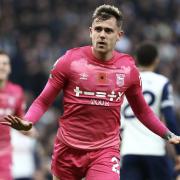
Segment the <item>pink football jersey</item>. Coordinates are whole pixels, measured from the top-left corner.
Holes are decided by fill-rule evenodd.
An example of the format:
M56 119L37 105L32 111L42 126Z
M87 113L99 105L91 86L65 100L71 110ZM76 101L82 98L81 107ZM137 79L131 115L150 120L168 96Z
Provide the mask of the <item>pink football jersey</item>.
M56 62L51 72L50 77L45 87L41 93L31 106L25 116L24 119L33 123L36 123L54 101L58 93L63 89L64 97L64 114L59 120L60 127L59 127L57 135L59 139L67 145L77 148L84 149L96 149L109 147L119 145L120 143L119 133L120 125L120 108L125 94L134 112L141 122L156 134L162 137L166 134L168 130L158 119L144 100L141 90L141 82L139 74L132 57L126 54L120 53L113 51L113 57L108 61L104 61L97 59L93 56L91 46L87 46L85 47L77 48L69 51Z
M24 114L24 97L23 92L20 86L14 84L8 81L3 89L0 89L0 118L1 118L7 115L16 115L22 117ZM11 160L11 151L12 151L11 147L10 128L10 127L4 125L0 125L0 171L0 179L5 177L9 177L11 172L10 170Z
M134 64L134 60L129 55L113 52L113 58L107 62L103 62L95 58L92 53L91 46L73 49L67 53L56 62L54 67L51 72L50 83L56 88L63 88L64 94L64 113L60 120L60 127L58 131L58 137L65 143L74 147L86 149L92 149L103 148L120 144L119 143L120 113L120 107L122 103L124 94L127 88L132 85L140 86L139 74Z

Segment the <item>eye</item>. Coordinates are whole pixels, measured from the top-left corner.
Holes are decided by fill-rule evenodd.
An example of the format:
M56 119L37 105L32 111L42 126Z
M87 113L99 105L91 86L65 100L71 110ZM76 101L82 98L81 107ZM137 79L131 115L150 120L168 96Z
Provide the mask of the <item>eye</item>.
M98 32L101 32L102 30L102 28L100 27L95 27L94 30Z
M113 29L109 28L105 28L105 30L104 28L105 32L109 34L110 33L114 32Z

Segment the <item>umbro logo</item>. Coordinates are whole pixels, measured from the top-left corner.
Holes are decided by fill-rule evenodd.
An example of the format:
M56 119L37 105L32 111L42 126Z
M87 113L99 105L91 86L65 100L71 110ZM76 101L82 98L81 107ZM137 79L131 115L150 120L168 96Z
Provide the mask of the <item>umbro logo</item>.
M88 74L84 73L80 73L82 74L79 74L81 80L87 80L88 76Z

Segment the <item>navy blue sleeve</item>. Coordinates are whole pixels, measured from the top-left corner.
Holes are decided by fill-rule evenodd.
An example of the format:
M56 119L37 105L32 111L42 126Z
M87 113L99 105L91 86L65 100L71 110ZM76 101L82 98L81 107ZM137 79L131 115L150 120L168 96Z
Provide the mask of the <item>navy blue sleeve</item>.
M176 117L173 105L172 88L172 87L169 82L167 83L166 83L163 89L162 100L161 98L162 104L161 111L164 116L167 126L169 130L177 135L180 135L179 125L177 123ZM180 145L175 145L176 150L179 155L180 153Z

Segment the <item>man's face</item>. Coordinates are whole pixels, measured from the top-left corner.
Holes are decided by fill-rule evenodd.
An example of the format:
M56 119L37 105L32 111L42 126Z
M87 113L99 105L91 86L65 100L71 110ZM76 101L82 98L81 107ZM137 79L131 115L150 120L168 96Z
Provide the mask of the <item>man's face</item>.
M8 56L3 54L1 54L0 57L0 81L2 81L7 80L9 75L11 71L10 60Z
M116 19L113 17L107 20L101 20L95 19L92 24L92 27L90 27L90 36L92 40L92 44L94 49L98 52L101 53L105 53L105 54L113 50L117 41L123 34L123 32L117 25Z

